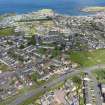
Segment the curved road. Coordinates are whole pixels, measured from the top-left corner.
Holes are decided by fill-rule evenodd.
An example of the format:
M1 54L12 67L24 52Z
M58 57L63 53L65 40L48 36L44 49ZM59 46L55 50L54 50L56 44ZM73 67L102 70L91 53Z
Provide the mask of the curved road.
M28 91L27 93L20 95L17 99L13 100L10 104L7 105L18 105L25 101L26 100L34 96L35 96L41 92L43 92L56 85L60 82L64 81L65 80L74 74L78 74L80 71L80 69L85 72L91 73L93 71L97 69L100 69L105 68L105 65L97 65L87 68L80 68L79 70L77 69L78 70L73 70L73 72L70 72L70 70L68 71L63 75L56 79L45 84L43 85L45 86L41 86L37 88L34 90L35 89ZM97 94L97 99L100 103L101 102L100 98L98 97L100 97L98 93ZM102 104L98 104L96 105L100 105ZM46 86L46 88L43 87ZM96 86L97 88L97 85Z

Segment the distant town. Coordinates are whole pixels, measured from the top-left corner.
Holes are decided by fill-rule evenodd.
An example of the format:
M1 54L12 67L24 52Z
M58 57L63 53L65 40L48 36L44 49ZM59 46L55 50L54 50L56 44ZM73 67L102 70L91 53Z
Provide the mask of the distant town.
M105 105L105 14L103 11L95 15L89 16L68 16L59 14L50 9L43 9L36 12L32 12L25 14L12 14L14 13L8 14L0 15L0 105Z

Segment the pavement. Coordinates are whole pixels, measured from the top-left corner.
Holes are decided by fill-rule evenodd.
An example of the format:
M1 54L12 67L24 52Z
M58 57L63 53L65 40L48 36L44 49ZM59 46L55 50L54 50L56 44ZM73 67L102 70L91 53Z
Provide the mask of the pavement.
M89 74L89 75L91 78L93 82L93 86L94 92L96 99L96 105L102 105L102 101L101 97L100 90L98 86L98 82L94 76L90 73Z
M66 71L68 72L58 78L45 84L43 85L45 86L41 86L37 88L34 90L35 89L28 91L28 92L21 95L10 103L7 105L18 105L25 101L26 100L37 95L38 94L47 90L54 86L55 86L59 83L65 80L74 74L77 74L81 71L79 70L73 70L73 72ZM105 65L97 65L87 68L81 68L82 71L87 72L91 74L91 72L97 69L100 69L105 68ZM95 92L97 99L97 105L102 105L100 97L101 96L97 93L99 93L99 91L97 87L97 83L95 79L94 82L95 90L96 94ZM43 87L46 86L46 88Z
M102 105L102 101L101 97L100 90L98 87L98 82L96 78L92 75L92 72L97 69L104 69L105 68L105 64L100 64L98 65L94 65L96 66L86 68L82 68L83 71L88 73L94 83L93 82L94 88L93 86L94 90L96 99L96 105Z
M80 72L79 71L70 73L69 72L64 74L65 75L60 76L59 78L49 82L46 84L43 85L45 86L41 86L37 88L34 90L28 91L27 93L23 94L16 99L14 100L9 104L7 105L18 105L25 101L26 100L34 96L35 96L40 93L46 91L50 88L54 87L55 86L59 83L65 80L74 74L76 74ZM43 87L46 86L46 88Z

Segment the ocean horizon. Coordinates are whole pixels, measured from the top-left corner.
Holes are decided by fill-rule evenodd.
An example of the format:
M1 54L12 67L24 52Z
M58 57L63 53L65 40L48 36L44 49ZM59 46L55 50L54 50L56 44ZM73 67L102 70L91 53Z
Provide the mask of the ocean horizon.
M87 7L88 6L105 6L105 0L0 0L0 14L11 13L16 13L18 14L31 12L39 10L45 8L51 9L58 13L68 15L86 15L86 13L81 12L80 9L83 8Z

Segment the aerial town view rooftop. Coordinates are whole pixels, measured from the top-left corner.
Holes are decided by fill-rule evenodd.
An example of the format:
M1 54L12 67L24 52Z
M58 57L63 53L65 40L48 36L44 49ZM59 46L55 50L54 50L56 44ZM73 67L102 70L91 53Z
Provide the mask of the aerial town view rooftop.
M105 105L105 0L20 0L0 0L0 105Z

